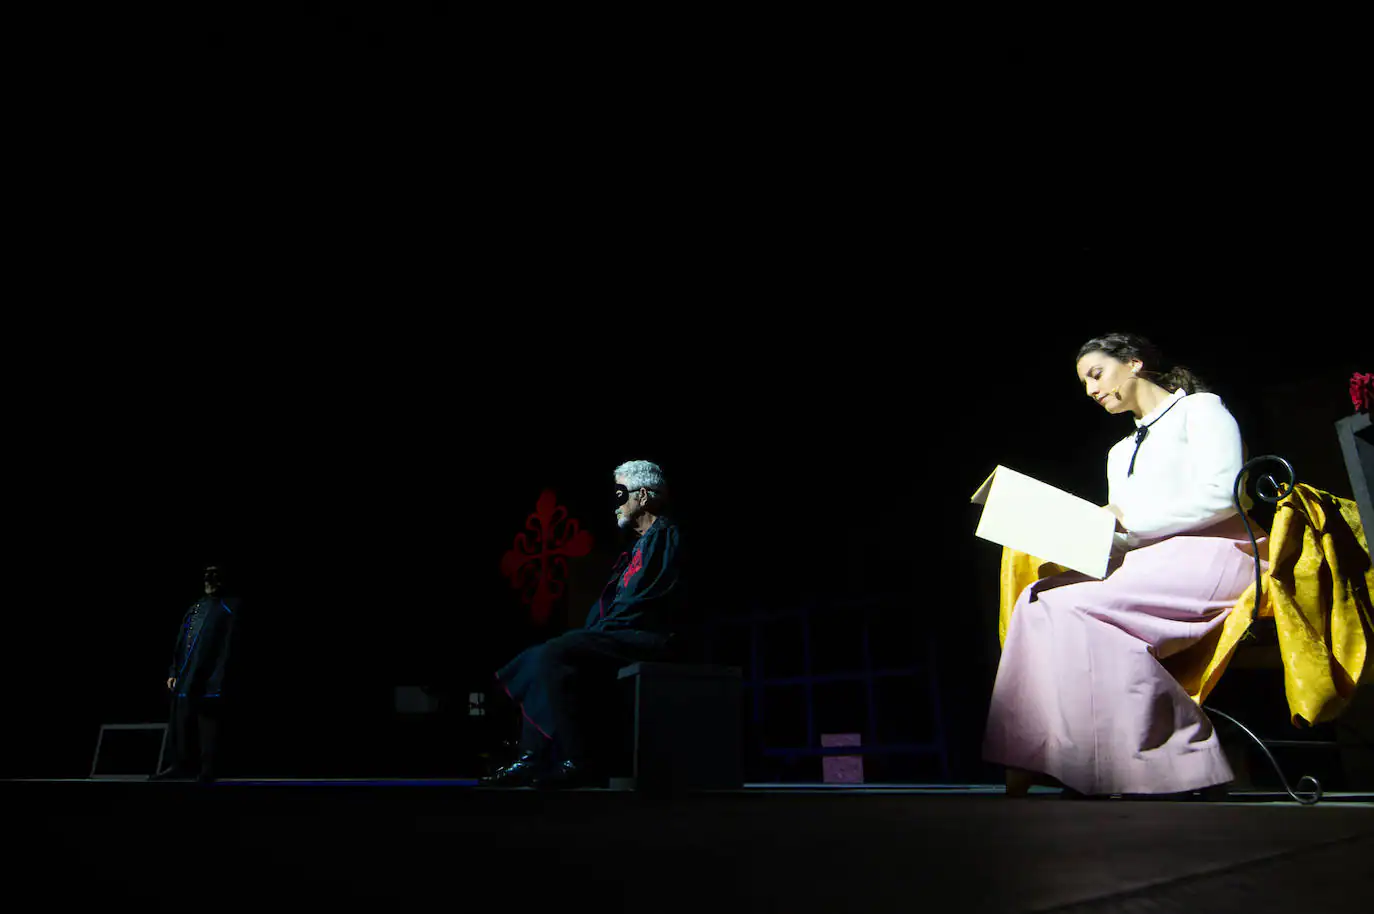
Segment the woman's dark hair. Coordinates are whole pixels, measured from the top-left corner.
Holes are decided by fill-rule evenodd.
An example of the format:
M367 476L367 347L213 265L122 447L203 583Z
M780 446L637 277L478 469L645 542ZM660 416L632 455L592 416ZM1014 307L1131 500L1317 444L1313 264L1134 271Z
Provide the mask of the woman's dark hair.
M1101 352L1122 362L1138 359L1143 363L1140 375L1171 392L1182 389L1191 394L1208 391L1208 386L1185 366L1171 364L1157 347L1144 337L1126 333L1109 333L1089 340L1080 347L1074 364L1090 353Z

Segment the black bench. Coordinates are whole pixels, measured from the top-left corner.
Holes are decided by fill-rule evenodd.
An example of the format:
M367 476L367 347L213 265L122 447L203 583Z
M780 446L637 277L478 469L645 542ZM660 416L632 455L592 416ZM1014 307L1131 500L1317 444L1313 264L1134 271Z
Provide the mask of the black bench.
M676 663L640 662L621 668L616 676L623 691L629 719L619 771L613 771L609 783L611 789L649 791L688 789L734 789L742 786L742 677L740 668Z

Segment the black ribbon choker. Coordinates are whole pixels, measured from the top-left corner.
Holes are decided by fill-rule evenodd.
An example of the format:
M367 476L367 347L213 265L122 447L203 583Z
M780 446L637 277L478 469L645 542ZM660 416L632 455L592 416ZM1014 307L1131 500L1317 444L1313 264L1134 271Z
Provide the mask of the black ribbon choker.
M1149 423L1139 427L1135 435L1135 446L1128 469L1128 477L1133 475L1136 458L1142 443L1148 435L1148 431L1151 426L1157 422L1182 400L1182 397L1177 399L1157 417Z

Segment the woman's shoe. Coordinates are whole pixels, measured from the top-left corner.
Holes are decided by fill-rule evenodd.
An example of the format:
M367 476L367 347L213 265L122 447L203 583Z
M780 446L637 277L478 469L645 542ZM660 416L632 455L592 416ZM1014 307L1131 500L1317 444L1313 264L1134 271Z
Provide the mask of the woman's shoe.
M1008 767L1005 772L1006 784L1006 796L1016 798L1023 798L1027 796L1031 787L1036 783L1037 775L1027 770Z

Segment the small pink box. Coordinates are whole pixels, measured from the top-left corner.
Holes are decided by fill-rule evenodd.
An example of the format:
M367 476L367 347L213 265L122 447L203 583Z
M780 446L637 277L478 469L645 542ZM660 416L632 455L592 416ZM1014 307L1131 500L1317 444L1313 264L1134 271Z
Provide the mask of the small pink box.
M823 782L828 784L863 783L863 756L838 756L828 755L822 757ZM861 746L860 734L821 734L820 743L823 748Z

